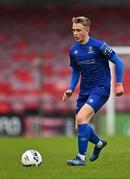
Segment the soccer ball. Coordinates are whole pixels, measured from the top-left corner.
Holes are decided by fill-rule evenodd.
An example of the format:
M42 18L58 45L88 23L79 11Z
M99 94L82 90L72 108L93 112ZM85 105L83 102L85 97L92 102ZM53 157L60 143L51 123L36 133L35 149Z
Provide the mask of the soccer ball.
M26 151L22 154L21 160L22 164L22 165L27 166L37 166L41 164L42 162L42 157L40 153L36 150L31 149Z

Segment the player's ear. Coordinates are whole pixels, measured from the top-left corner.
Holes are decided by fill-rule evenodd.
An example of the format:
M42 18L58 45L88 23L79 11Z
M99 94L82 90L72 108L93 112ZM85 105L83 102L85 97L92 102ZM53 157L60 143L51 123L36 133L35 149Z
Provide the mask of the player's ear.
M86 25L85 29L88 33L90 29L88 26L87 27Z

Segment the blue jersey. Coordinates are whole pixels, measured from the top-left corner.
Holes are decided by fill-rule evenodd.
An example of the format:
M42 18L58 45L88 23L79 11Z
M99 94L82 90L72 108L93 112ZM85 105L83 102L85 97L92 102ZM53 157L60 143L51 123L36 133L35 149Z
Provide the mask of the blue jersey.
M106 43L102 41L90 37L88 42L85 44L80 44L76 42L74 43L70 49L70 66L75 69L79 70L81 75L80 90L80 95L90 94L91 91L95 89L95 90L101 94L105 93L103 89L102 88L109 89L108 90L108 94L109 94L110 84L111 78L109 65L109 61L115 54L115 53L111 47ZM106 91L106 94L103 95L106 95L107 93ZM102 89L102 93L101 90L101 88Z

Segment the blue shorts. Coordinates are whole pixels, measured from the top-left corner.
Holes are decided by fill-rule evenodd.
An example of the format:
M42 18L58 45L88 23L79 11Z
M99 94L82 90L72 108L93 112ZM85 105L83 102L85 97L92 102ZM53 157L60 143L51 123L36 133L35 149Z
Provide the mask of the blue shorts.
M103 96L99 94L95 94L94 93L87 95L83 96L79 96L78 100L77 101L77 105L75 114L77 114L85 103L90 105L93 109L95 113L105 104L109 97L109 95L107 96Z

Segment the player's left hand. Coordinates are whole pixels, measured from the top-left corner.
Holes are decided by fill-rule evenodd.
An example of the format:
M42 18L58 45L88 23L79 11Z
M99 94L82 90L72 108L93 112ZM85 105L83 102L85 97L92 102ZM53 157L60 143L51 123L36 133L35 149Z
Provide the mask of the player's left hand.
M119 97L120 95L121 97L124 93L123 87L122 83L117 83L115 90L115 95Z

